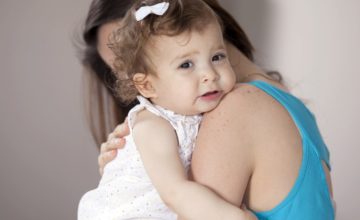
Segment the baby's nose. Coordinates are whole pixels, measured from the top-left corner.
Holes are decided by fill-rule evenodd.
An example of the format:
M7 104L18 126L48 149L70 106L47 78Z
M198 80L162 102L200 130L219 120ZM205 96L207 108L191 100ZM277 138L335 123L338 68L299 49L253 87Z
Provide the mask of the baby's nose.
M203 82L214 81L218 79L219 78L219 74L215 71L212 69L210 69L206 71L203 77Z

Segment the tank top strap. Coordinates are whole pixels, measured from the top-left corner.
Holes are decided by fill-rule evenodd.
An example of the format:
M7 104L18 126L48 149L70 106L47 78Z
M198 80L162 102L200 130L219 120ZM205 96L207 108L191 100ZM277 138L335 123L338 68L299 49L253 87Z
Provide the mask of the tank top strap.
M325 162L330 169L329 156L329 152L323 140L319 131L316 123L316 119L313 114L304 104L301 100L289 93L269 83L259 80L248 82L246 84L250 84L262 90L279 102L288 112L298 129L301 136L302 140L307 139L312 142L315 147L315 151L319 158Z
M267 93L267 94L271 96L276 100L283 106L284 106L287 111L290 115L299 130L301 137L303 138L307 135L306 131L303 127L303 126L302 122L298 116L298 111L300 108L302 112L303 111L302 102L288 93L264 81L256 80L258 81L252 81L247 84L251 84Z
M201 124L200 123L202 118L202 115L184 115L178 114L170 110L164 108L158 105L155 105L152 103L147 99L141 96L137 96L137 98L139 102L139 104L129 111L128 116L128 120L130 128L132 128L134 124L136 117L136 112L137 112L145 108L146 109L152 113L167 120L176 130L184 125L191 125L189 126Z
M136 97L139 101L141 106L145 108L149 111L158 116L162 117L167 120L175 127L180 123L197 124L199 124L203 116L199 115L182 115L174 112L170 110L164 108L158 105L156 105L152 103L147 99L141 96Z

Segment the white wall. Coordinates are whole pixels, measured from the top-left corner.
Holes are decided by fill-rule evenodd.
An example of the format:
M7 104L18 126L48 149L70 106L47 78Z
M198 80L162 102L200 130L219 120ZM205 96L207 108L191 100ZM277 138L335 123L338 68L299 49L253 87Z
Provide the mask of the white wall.
M83 193L96 185L99 176L97 170L97 149L92 143L85 122L82 109L81 68L75 55L75 51L71 41L74 31L80 24L87 10L90 0L30 0L24 1L0 0L0 7L0 156L0 220L55 220L76 219L77 203Z
M75 51L71 42L73 32L80 25L91 0L33 0L23 1L1 0L0 5L0 190L0 219L54 220L75 219L78 200L85 191L96 186L98 180L96 148L92 142L84 120L82 105L81 82L81 68L75 56ZM335 195L339 208L338 219L358 219L356 199L360 196L358 188L360 179L355 167L360 167L359 152L359 141L355 132L359 130L359 102L356 96L359 92L357 68L360 33L360 15L356 10L360 8L360 2L353 0L336 1L332 0L299 1L261 0L220 0L235 16L249 34L255 45L259 62L265 66L280 70L295 94L308 101L308 105L316 114L324 137L331 151Z
M263 0L240 1L236 0L220 0L223 4L236 18L250 36L257 50L257 58L259 63L266 67L278 70L283 74L293 93L306 101L308 105L315 113L324 138L331 152L332 173L335 197L338 207L337 219L359 219L357 198L360 198L360 176L357 170L360 166L360 141L357 135L360 130L360 98L356 96L360 95L360 77L359 64L360 40L360 2L355 0L346 0L342 1L328 0L303 1Z

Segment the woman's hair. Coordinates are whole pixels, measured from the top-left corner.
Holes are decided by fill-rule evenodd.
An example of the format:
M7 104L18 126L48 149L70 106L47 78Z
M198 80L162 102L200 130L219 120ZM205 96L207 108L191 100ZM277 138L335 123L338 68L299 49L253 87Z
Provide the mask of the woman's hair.
M123 103L115 96L115 92L112 88L116 86L116 78L109 66L102 59L97 49L99 28L103 25L123 19L125 15L134 2L134 0L93 0L90 6L85 23L84 29L82 33L82 39L84 47L81 51L81 60L86 72L86 79L85 84L88 89L84 92L87 96L87 117L91 130L93 136L98 146L106 140L107 136L114 128L118 124L123 122L129 110L135 103L127 105ZM248 38L245 33L235 20L226 10L222 8L216 0L202 0L208 4L221 20L224 28L224 38L236 47L249 59L253 62L253 48ZM274 75L281 83L281 74L269 72L269 75Z
M110 38L110 42L109 46L115 54L115 59L113 63L117 78L116 90L122 102L126 103L130 103L134 101L139 93L134 84L141 84L141 81L133 82L133 76L137 73L143 73L145 76L149 74L156 75L155 69L152 63L148 52L154 49L152 42L155 36L175 36L192 31L202 32L208 24L214 22L220 25L221 21L217 17L210 7L202 0L137 0L122 20L120 27L114 31ZM163 8L168 2L168 8L163 15L158 15L151 13L144 18L138 21L135 17L136 11L145 9L145 7L157 7L156 4L162 4Z

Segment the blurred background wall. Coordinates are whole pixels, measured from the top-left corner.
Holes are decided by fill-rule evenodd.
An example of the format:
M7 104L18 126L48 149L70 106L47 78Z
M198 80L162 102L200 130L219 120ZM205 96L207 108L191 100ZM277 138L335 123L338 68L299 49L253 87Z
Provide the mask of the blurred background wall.
M95 187L98 183L97 150L93 142L84 117L82 82L82 71L72 42L76 32L80 29L91 0L34 0L22 1L0 0L0 209L0 219L22 220L50 220L76 219L77 203L84 192ZM303 99L316 115L324 138L331 152L335 197L338 207L337 219L359 219L356 199L360 197L360 176L356 167L360 167L359 150L360 143L357 133L360 129L359 73L358 69L360 44L360 16L358 12L360 2L355 0L336 1L332 0L299 1L263 0L219 0L233 14L249 35L255 46L257 62L265 68L278 70L282 73L288 85L293 93Z

